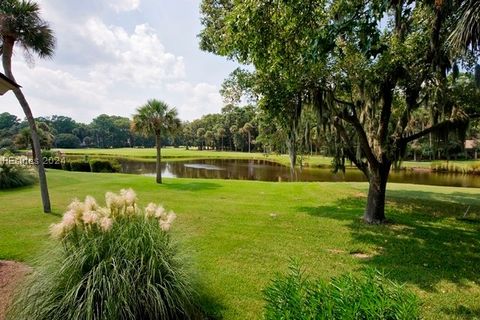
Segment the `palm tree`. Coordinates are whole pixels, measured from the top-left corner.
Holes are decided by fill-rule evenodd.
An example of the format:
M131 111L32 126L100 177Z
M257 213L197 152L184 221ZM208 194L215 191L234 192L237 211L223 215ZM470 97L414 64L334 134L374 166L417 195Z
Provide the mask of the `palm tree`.
M180 120L176 108L171 108L165 102L154 99L150 99L144 106L137 108L137 112L133 117L133 121L132 126L134 130L141 133L146 136L155 136L156 148L156 183L162 183L161 170L161 141L162 135L174 133L180 126Z
M217 138L217 139L221 140L221 149L223 152L224 148L224 138L226 134L226 130L222 127L218 127L215 134Z
M205 142L207 148L207 150L209 146L212 150L214 146L215 137L214 133L210 130L209 130L205 132L204 136Z
M23 48L29 57L33 52L41 58L47 58L52 56L55 48L55 38L52 31L49 26L40 16L40 9L37 3L26 0L2 0L0 3L0 30L2 62L5 74L10 80L16 82L13 74L11 65L14 46L18 44ZM15 88L13 91L26 116L29 126L38 170L40 186L44 212L51 212L50 202L46 177L41 154L41 149L35 121L29 105L20 88Z
M251 135L253 128L252 123L251 125L248 121L247 123L245 123L242 129L247 135L248 137L248 151L250 154L251 150Z
M203 150L204 142L205 138L204 137L206 130L203 128L198 128L196 133L197 139L198 137L199 146L199 150Z
M237 151L237 146L235 136L238 135L239 131L238 126L234 125L232 125L229 129L229 131L231 135L231 142L230 140L231 145L231 149L235 151Z
M41 148L46 149L50 149L52 146L55 138L51 130L52 130L46 123L42 122L37 122L37 132L39 139ZM27 149L33 146L32 139L31 131L29 127L24 127L15 137L15 142L18 147ZM35 151L32 147L32 154L35 158Z
M480 49L480 0L466 0L461 2L457 14L457 19L455 27L449 38L452 48L462 51L466 50L470 47L473 49Z

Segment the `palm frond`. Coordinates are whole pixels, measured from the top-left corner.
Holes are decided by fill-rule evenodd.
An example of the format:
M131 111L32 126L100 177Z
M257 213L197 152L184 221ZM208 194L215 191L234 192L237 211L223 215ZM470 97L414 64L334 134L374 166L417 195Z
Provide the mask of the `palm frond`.
M133 117L133 129L147 136L157 134L171 133L180 127L180 122L176 108L171 108L167 103L155 99L151 99L144 105L138 108L136 113Z
M474 50L480 49L480 0L464 0L460 6L456 25L449 38L450 45L454 50L465 51L471 48Z
M56 41L52 30L47 22L40 17L40 7L36 2L25 0L2 0L0 3L0 33L3 37L7 36L12 38L17 42L25 49L29 52L34 52L41 58L51 57L53 55Z

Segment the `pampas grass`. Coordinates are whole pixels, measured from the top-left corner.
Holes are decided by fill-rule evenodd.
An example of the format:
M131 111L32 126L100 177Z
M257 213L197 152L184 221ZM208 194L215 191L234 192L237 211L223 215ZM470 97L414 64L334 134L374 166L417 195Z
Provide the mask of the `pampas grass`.
M61 222L51 226L52 236L62 244L42 262L43 267L36 272L26 284L9 313L11 319L143 319L186 319L197 318L196 295L184 262L179 256L177 247L172 243L169 233L161 226L162 220L147 215L135 205L137 195L131 190L124 190L119 194L108 193L109 207L101 208L92 197L88 198L83 202L76 200L70 205Z

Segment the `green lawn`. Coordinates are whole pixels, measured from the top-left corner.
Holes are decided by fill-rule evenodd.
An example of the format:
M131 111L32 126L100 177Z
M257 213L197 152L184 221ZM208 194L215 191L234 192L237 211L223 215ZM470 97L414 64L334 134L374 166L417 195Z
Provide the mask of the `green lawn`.
M357 272L367 266L386 270L390 278L405 283L417 292L423 302L422 311L425 319L470 319L480 316L480 189L470 189L397 184L389 184L387 215L396 223L388 226L367 226L360 222L366 195L367 183L278 183L218 180L165 179L164 185L156 185L151 177L116 174L97 174L49 170L48 175L54 214L42 214L38 186L0 192L0 259L14 259L32 263L34 256L43 247L54 244L47 237L48 226L58 219L72 198L90 194L101 200L106 190L117 191L121 188L132 187L137 191L142 205L152 201L160 202L178 214L173 233L191 260L206 289L217 302L215 309L227 319L255 319L261 317L263 304L261 291L276 272L286 271L290 258L299 258L309 273L325 279L347 272ZM470 205L469 211L474 218L469 221L458 220ZM366 253L372 257L365 259L357 258L350 253Z
M204 150L200 151L195 149L185 150L185 148L170 148L162 148L162 158L169 161L199 159L258 159L269 160L286 165L290 164L288 155L283 155L224 151ZM156 153L154 148L119 148L115 149L58 149L69 155L84 155L106 157L121 157L137 159L145 161L155 161L155 157ZM304 156L302 161L305 166L330 166L333 158L315 155L313 156ZM431 161L403 161L401 167L410 168L416 168L429 169L432 163ZM467 161L449 161L448 164L461 168L465 168L469 166L480 164L480 160L471 160ZM446 161L441 162L446 164Z

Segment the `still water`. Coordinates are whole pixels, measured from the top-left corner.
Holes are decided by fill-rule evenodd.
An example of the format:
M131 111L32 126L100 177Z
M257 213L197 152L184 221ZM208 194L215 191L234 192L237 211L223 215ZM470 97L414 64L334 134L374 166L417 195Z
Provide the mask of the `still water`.
M362 173L355 169L348 169L345 174L341 173L333 174L330 168L309 168L297 169L292 173L288 167L279 164L264 160L207 159L209 160L197 160L166 162L162 163L162 176L174 178L202 178L248 180L271 181L325 181L329 182L354 181L367 181ZM480 176L444 173L433 173L426 171L403 170L398 172L391 172L389 182L447 186L462 187L480 187ZM123 160L119 160L122 166L122 172L127 173L150 175L155 175L155 163Z

